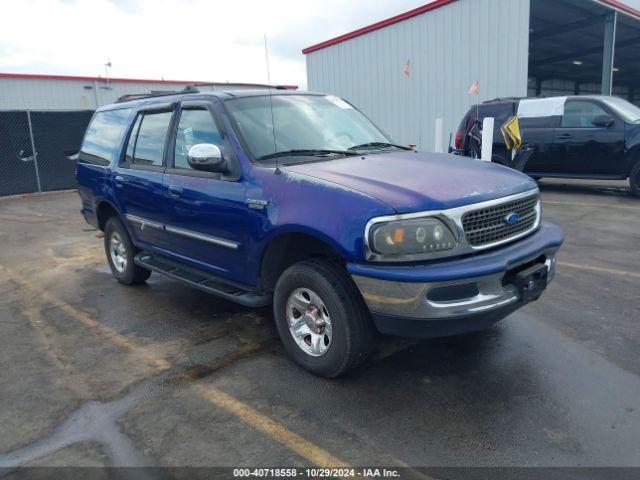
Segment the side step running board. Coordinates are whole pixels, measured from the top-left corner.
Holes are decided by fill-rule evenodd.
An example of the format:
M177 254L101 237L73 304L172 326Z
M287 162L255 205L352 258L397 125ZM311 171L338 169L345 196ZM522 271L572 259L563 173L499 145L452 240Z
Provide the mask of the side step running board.
M270 294L263 294L232 285L209 273L202 270L193 268L186 266L162 256L144 250L135 256L135 263L140 266L180 281L204 291L238 303L248 307L260 307L270 305L273 299Z

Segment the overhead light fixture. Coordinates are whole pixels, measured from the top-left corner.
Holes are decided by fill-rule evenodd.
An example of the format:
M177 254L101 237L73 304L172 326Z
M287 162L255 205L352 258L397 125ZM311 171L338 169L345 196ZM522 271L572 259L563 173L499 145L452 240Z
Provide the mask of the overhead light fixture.
M579 66L583 65L583 62L578 60L574 60L572 63L577 66Z

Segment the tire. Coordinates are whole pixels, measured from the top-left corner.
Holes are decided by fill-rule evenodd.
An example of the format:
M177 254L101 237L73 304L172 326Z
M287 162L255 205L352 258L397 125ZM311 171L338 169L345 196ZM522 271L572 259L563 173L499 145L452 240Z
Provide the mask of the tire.
M281 339L287 352L298 365L315 374L329 378L335 378L355 368L367 358L375 342L375 330L368 310L357 288L343 267L330 262L318 260L307 260L295 264L284 271L276 284L274 295L274 315L277 328ZM302 323L299 335L295 337L289 326L297 321ZM319 329L313 333L309 325ZM322 339L321 343L314 342L318 337ZM305 312L300 311L306 307Z
M149 278L151 271L135 264L134 260L137 250L133 244L124 226L119 218L114 216L107 221L104 232L104 242L107 259L113 275L119 282L125 285L131 285L143 283Z
M637 162L631 171L629 180L631 191L634 196L640 197L640 162Z

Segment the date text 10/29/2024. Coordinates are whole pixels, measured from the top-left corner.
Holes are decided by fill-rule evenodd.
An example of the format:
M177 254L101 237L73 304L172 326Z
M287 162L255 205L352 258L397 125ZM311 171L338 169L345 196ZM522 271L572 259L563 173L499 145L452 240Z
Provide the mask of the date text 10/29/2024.
M399 470L383 468L252 468L240 468L233 470L233 477L238 478L297 478L295 477L312 479L323 478L361 478L365 479L380 478L401 478Z

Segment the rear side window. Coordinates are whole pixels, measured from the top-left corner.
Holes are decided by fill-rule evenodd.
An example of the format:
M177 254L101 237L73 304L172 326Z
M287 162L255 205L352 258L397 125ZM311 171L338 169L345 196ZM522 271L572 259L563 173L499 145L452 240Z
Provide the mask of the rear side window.
M97 112L94 116L86 132L81 149L80 161L100 165L106 166L110 164L112 160L118 156L119 147L126 128L128 124L128 119L131 113L131 109L121 109Z
M520 127L524 129L545 128L555 128L559 123L560 116L548 116L546 117L525 117L519 119Z
M496 124L501 124L505 122L514 115L514 103L497 103L495 104L485 104L480 107L480 119L483 120L488 117L493 117Z
M134 164L150 166L162 166L165 145L170 122L172 116L172 112L162 112L160 113L150 113L138 116L130 136L126 154L126 161Z
M569 102L565 105L565 111L561 125L566 128L585 128L594 127L593 123L592 123L595 118L602 115L608 115L606 111L595 103L584 101L575 101Z

